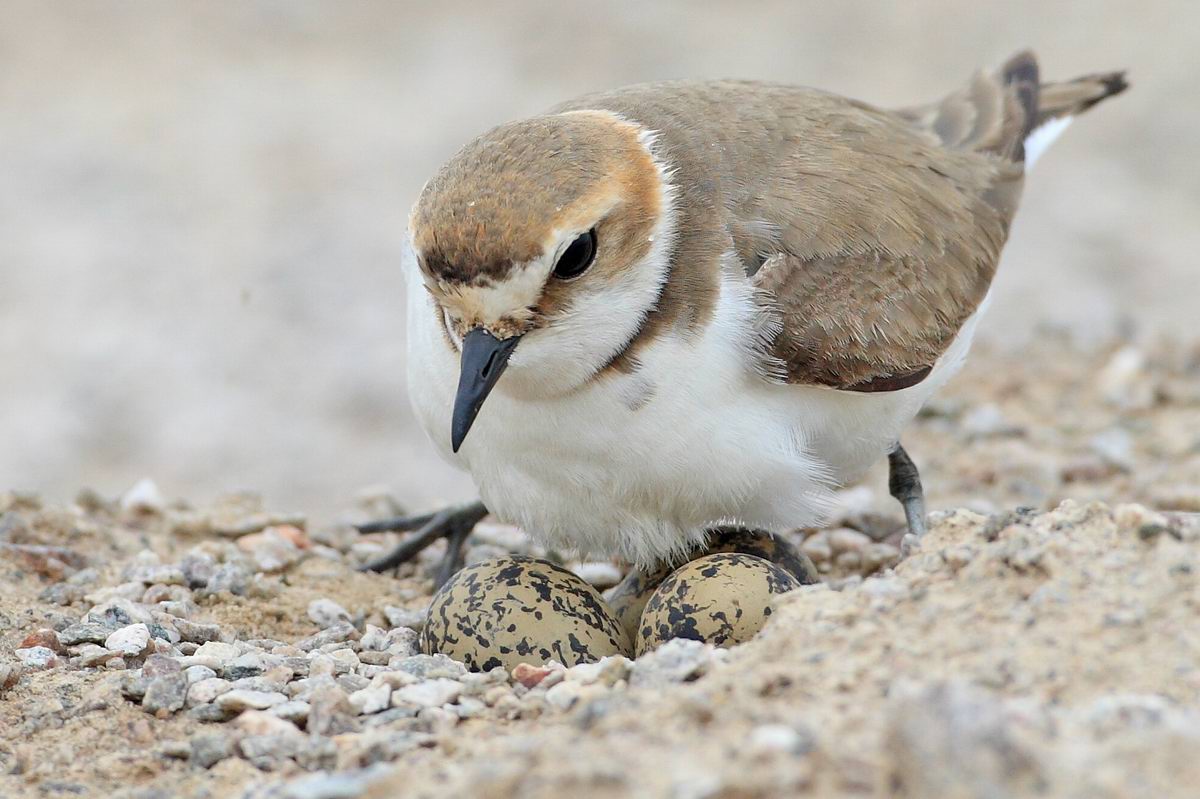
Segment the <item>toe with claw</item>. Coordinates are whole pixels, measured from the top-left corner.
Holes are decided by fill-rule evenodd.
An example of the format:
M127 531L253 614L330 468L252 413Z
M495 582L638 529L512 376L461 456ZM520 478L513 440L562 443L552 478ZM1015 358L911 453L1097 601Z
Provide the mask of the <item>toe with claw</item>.
M440 538L447 538L447 551L435 574L435 588L441 586L462 566L464 543L477 523L487 515L488 511L481 501L444 509L436 512L408 517L401 517L359 525L358 530L363 533L393 531L414 533L387 554L364 565L361 570L380 572L395 568L415 558L418 554Z

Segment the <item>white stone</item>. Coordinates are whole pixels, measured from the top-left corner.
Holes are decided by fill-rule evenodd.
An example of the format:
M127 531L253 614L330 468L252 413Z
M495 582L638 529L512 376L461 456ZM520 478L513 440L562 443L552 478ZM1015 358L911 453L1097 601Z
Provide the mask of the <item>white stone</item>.
M196 658L211 658L220 663L225 663L233 660L238 657L239 652L236 646L221 642L206 642L198 647L191 657Z
M105 642L105 648L114 653L126 656L138 656L149 648L151 636L147 625L143 623L137 623L118 629L108 636Z
M864 548L872 543L872 539L863 533L849 528L837 528L828 532L830 546L834 554L840 554L846 552L856 552Z
M235 689L222 694L216 699L217 706L229 712L240 712L248 709L263 710L270 708L288 701L288 697L281 693L275 692L268 692L240 689Z
M298 725L305 721L310 713L311 707L307 701L291 700L271 707L268 712L272 715L288 721Z
M363 651L385 651L387 648L387 631L374 625L367 624L363 635L359 642L360 646Z
M1096 384L1106 402L1111 405L1124 410L1146 409L1153 406L1155 399L1155 388L1146 371L1147 361L1145 354L1138 348L1131 346L1126 346L1114 353L1106 364L1096 375Z
M156 484L148 478L143 478L126 491L120 500L121 508L129 512L160 513L165 510L167 503L165 498Z
M388 632L386 642L386 650L390 655L407 657L417 654L420 650L419 635L414 629L407 627L398 627Z
M1118 427L1111 427L1096 434L1089 440L1089 448L1096 454L1111 465L1124 470L1131 470L1134 465L1134 441L1132 435L1125 429Z
M616 585L622 581L623 574L613 563L609 562L597 561L593 562L583 562L573 565L570 570L586 582L599 589L605 589Z
M307 609L308 617L323 629L327 629L340 622L351 622L351 617L349 612L336 602L327 598L322 598L310 602Z
M574 682L586 685L594 683L599 679L604 666L599 662L594 663L585 663L576 665L566 670L564 677L565 681L570 682Z
M77 647L78 665L85 668L97 666L104 663L115 655L103 647L90 643L86 643Z
M338 674L347 673L356 669L360 664L360 660L357 654L352 649L346 648L334 650L328 653L329 657L335 661L335 670ZM337 664L342 664L342 666L336 665Z
M373 685L387 685L390 689L394 689L419 683L421 680L408 672L389 670L375 675L371 679Z
M392 689L385 683L372 683L372 685L349 694L349 700L359 714L371 714L381 712L390 706Z
M460 681L443 678L436 678L400 688L393 693L393 705L407 704L423 707L440 707L454 702L462 692L464 686Z
M272 713L267 713L252 708L244 712L233 722L233 726L249 735L256 736L295 736L299 731L292 723Z
M196 682L189 685L186 700L187 706L191 707L212 703L220 696L230 691L232 686L229 681L215 677L210 677Z
M56 654L52 649L42 646L35 646L15 650L15 654L26 668L40 670L55 667L58 662Z
M193 684L203 680L215 678L218 674L212 669L203 665L193 665L185 669L185 675L189 684Z
M1004 416L999 406L993 403L986 403L971 409L962 419L962 429L972 437L988 437L1009 435L1019 432L1019 428L1011 424Z
M582 683L563 681L551 687L545 694L546 702L552 706L564 710L569 708L585 693L585 687Z
M426 622L428 614L427 608L410 609L393 606L386 606L383 611L388 624L393 628L410 628L417 631L421 630Z
M767 753L775 752L788 753L800 753L806 748L806 738L795 729L783 724L766 724L755 727L748 736L747 747L754 752Z

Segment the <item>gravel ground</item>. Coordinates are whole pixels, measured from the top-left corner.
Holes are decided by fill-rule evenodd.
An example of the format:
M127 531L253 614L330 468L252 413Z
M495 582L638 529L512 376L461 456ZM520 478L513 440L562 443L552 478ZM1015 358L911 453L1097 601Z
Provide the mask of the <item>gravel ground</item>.
M18 492L0 496L0 796L208 797L586 796L754 797L857 794L867 796L1184 796L1200 779L1200 641L1200 345L1165 342L1079 350L1048 336L1018 357L983 350L919 421L907 442L922 468L935 515L930 535L903 561L894 545L901 521L879 473L843 494L844 506L830 529L787 534L813 557L826 581L787 594L757 639L728 651L679 640L635 661L619 657L566 670L551 663L471 675L449 658L416 653L435 552L395 577L358 573L356 567L397 541L393 533L359 537L347 523L396 511L387 495L363 496L339 524L319 525L240 495L201 508L164 499L153 483L140 483L111 501L88 490L61 507ZM486 521L472 538L471 560L510 550L547 557L516 530ZM611 584L612 568L571 563L578 572Z

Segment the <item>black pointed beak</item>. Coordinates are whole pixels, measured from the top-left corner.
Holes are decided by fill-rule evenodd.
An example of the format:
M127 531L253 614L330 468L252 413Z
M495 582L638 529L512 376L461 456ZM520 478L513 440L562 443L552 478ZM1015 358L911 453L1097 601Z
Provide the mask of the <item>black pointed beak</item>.
M482 328L473 328L463 339L461 357L460 378L452 416L452 449L456 454L472 425L483 403L506 368L508 361L520 338L516 336L501 340Z

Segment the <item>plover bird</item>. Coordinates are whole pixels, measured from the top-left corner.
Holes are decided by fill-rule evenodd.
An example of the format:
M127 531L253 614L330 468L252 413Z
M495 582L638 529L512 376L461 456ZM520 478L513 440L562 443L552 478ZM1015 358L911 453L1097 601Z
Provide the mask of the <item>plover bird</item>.
M924 501L917 469L899 442L903 429L965 359L1016 210L1025 172L1074 116L1127 87L1122 72L1042 84L1034 55L1023 52L934 104L891 111L809 88L749 81L684 81L638 85L578 98L535 117L498 126L466 145L424 187L411 214L407 249L409 386L417 417L443 456L472 475L482 502L365 528L417 530L399 549L369 567L390 568L444 535L451 541L438 581L457 569L465 535L489 511L553 548L620 558L643 566L679 558L703 544L707 530L723 523L770 531L820 525L834 503L834 492L886 455L890 464L890 491L902 504L911 536L924 532Z

